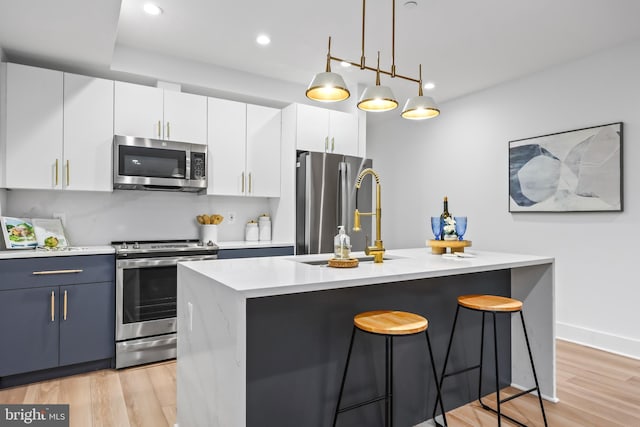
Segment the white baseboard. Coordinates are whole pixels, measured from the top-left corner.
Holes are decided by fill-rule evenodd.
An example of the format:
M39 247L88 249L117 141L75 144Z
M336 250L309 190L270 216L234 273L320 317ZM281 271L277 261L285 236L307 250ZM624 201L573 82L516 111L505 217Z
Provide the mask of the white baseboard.
M640 341L632 338L619 336L564 323L556 322L556 335L558 339L564 340L616 354L640 360Z

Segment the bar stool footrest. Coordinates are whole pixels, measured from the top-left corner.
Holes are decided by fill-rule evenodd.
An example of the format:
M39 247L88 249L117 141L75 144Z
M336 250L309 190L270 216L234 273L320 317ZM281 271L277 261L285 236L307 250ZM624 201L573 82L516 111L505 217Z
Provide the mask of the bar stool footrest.
M528 427L527 425L503 413L500 413L499 415L504 418L505 418L521 427ZM482 408L489 411L494 413L494 414L498 415L498 412L493 408L487 405L480 401Z
M522 391L514 395L513 395L501 400L500 402L501 404L512 400L522 396L530 393L536 390L538 390L537 387L535 387L528 390Z
M470 371L474 369L479 369L480 367L480 365L476 365L471 367L466 368L456 371L448 373L443 376L443 379L448 377L456 375Z
M359 408L366 405L384 400L385 400L386 396L380 396L369 400L355 404L349 406L338 410L337 412L340 413L346 412L355 409Z

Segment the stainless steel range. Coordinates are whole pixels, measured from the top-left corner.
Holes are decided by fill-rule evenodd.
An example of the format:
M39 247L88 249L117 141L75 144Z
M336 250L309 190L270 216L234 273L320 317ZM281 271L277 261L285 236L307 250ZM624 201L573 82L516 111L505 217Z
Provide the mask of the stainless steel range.
M183 261L212 260L217 258L218 247L210 242L207 246L198 240L161 241L111 242L116 250L116 368L122 368L176 357L176 325L177 263Z

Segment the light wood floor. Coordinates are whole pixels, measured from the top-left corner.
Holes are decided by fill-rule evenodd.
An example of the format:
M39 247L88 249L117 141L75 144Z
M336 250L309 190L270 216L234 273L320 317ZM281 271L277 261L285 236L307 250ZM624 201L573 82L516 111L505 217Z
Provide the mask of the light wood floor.
M0 404L41 404L70 403L70 427L172 427L175 421L176 379L174 361L115 371L106 370L12 388L0 391ZM557 384L560 403L554 404L545 401L545 408L550 426L563 427L640 427L640 361L623 357L562 341L557 342ZM476 401L446 414L451 427L473 427L496 426L496 420L492 414L481 409ZM504 411L531 426L543 426L536 396L525 396L503 405ZM505 427L512 424L504 421Z

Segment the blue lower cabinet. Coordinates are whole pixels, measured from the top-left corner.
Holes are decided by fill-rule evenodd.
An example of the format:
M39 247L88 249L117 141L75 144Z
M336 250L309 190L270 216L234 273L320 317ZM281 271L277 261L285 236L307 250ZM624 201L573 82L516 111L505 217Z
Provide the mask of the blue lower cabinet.
M0 292L0 339L2 343L0 347L0 376L4 376L45 369L58 366L58 353L59 331L57 303L58 295L58 287L6 291Z
M113 305L107 303L115 299L113 283L109 282L66 286L60 287L60 299L59 334L60 338L59 359L60 366L114 357L114 339L115 311ZM67 301L65 314L65 306L64 302L65 294Z
M98 255L94 256L77 256L56 260L48 258L31 259L25 264L23 259L0 261L0 278L14 280L2 280L0 284L0 389L8 383L2 377L30 375L35 372L48 370L50 377L55 377L55 371L79 369L80 365L100 361L109 365L115 350L115 256ZM101 274L87 274L97 270Z

